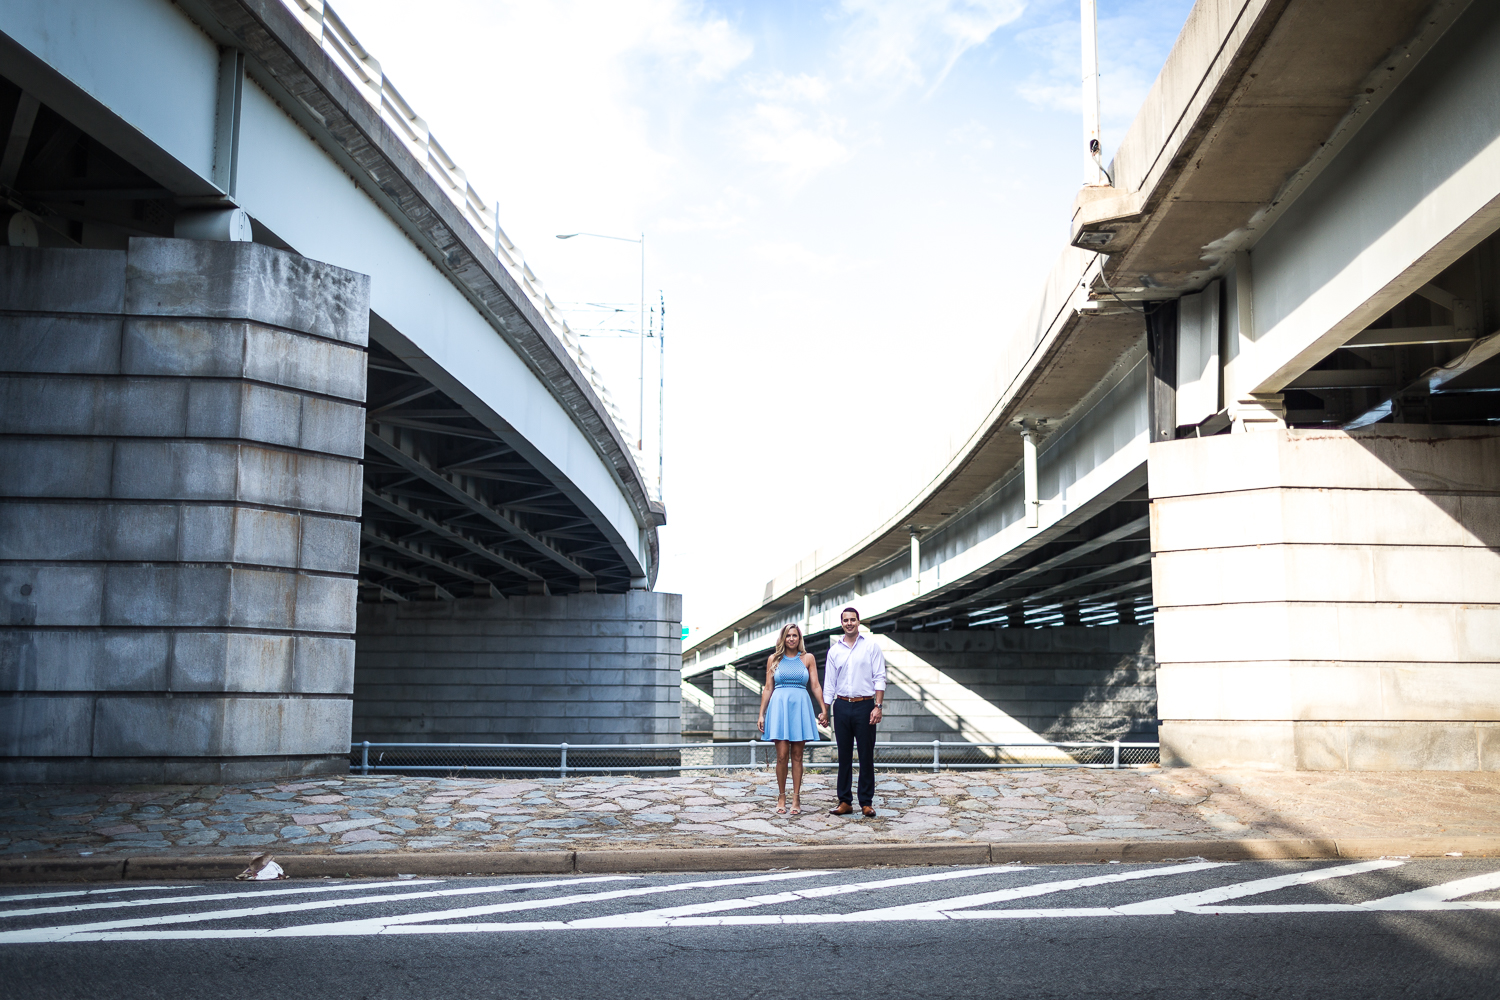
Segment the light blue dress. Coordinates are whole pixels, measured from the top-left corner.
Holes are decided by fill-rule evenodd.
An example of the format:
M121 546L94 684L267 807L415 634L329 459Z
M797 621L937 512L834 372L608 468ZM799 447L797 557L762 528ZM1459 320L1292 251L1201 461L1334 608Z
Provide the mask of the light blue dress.
M774 688L766 710L763 739L767 740L818 741L819 737L807 685L809 680L808 671L800 657L784 656L777 666L774 675Z

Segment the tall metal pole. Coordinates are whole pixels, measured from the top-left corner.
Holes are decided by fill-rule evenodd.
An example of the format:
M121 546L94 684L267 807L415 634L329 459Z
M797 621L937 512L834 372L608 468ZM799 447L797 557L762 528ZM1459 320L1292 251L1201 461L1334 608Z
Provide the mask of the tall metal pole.
M657 332L659 353L658 422L658 496L663 498L664 464L664 356L665 312L663 295L660 301L658 328Z
M644 343L646 336L644 299L645 285L645 237L643 231L638 239L627 238L604 234L579 232L567 234L557 234L555 238L565 240L580 236L586 236L628 242L637 242L640 246L640 287L638 303L639 310L638 317L639 361L638 380L638 436L636 446L638 455L644 457Z
M1085 162L1084 186L1101 186L1107 183L1102 166L1101 153L1097 27L1097 0L1081 0L1082 74L1082 96Z
M640 237L640 257L641 261L640 276L639 317L638 333L639 345L639 364L638 387L639 393L638 416L638 434L637 451L644 457L644 355L646 334L644 310L645 270L645 239L643 231Z

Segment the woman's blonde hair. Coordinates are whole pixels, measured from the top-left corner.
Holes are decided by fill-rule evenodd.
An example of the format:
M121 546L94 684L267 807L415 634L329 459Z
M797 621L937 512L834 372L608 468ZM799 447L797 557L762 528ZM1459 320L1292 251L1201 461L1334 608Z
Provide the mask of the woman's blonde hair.
M774 656L776 663L787 654L787 635L790 630L795 629L798 635L797 654L801 655L806 653L804 636L800 625L796 623L790 623L781 629L776 643Z

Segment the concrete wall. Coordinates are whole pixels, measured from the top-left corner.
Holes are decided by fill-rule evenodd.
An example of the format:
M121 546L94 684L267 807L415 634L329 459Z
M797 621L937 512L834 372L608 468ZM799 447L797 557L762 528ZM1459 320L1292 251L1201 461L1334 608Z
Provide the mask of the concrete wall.
M761 688L764 682L764 669L751 670L729 667L713 672L714 713L713 730L715 740L745 740L761 737L756 728L758 716Z
M878 739L891 741L976 740L1154 739L1156 722L1155 666L1150 626L1114 626L886 633L876 636L888 659L886 709ZM722 670L715 675L715 738L748 739L754 732L759 695ZM758 685L761 676L746 671L743 675Z
M681 688L682 693L680 708L681 733L712 734L714 722L713 679L710 675L699 680L701 687L691 681L684 681Z
M899 741L1043 739L1154 739L1156 722L1155 667L1150 626L1115 625L1111 626L893 633L879 636L888 663L887 707L880 738Z
M681 686L681 595L632 591L626 594L582 594L502 600L471 599L359 605L354 694L353 739L380 742L668 743L679 741Z
M255 244L132 238L128 251L0 248L0 699L0 780L221 781L341 769L350 716L368 293L366 277Z
M1500 435L1486 428L1379 425L1357 432L1298 430L1266 431L1153 444L1149 452L1163 762L1206 766L1245 765L1316 770L1500 770Z

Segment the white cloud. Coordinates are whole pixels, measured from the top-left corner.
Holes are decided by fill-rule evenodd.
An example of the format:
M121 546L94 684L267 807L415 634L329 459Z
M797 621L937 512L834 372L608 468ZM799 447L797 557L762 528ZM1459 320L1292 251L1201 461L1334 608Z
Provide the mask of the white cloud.
M746 90L755 97L769 102L820 104L828 99L830 92L830 85L824 77L806 74L790 75L780 73L748 81Z
M795 241L764 241L751 246L751 252L757 257L778 267L824 276L854 270L854 264L838 254L818 253Z
M1080 28L1077 20L1052 23L1018 33L1017 42L1039 56L1041 63L1017 89L1022 98L1035 107L1066 112L1075 115L1081 114L1081 54Z
M971 119L961 125L950 130L948 140L951 144L970 149L981 150L990 150L996 147L996 141L990 128L978 119Z
M822 171L849 158L850 152L844 141L846 120L825 109L835 92L827 79L818 75L773 73L747 78L741 90L754 102L747 110L731 118L730 134L753 162L771 167L784 189L795 192Z
M761 103L755 106L750 116L742 125L741 145L754 160L773 167L788 187L795 191L825 169L849 159L849 150L837 135L845 129L843 120L827 114L805 112L786 104Z
M670 101L693 101L752 57L755 42L722 15L707 10L699 0L551 0L544 2L453 0L414 17L409 0L332 0L332 5L393 76L394 82L467 172L482 195L499 201L502 223L530 255L546 254L528 229L546 234L570 228L635 230L650 205L672 192L682 171L675 151L652 135L653 116L672 113ZM565 202L535 194L567 190Z
M653 4L656 9L641 12L641 21L650 26L643 47L647 51L664 57L687 70L688 75L702 80L715 81L722 79L732 70L751 57L754 42L741 34L723 18L703 19L700 6L689 6L665 0Z
M736 187L724 188L722 195L711 202L689 205L676 215L666 216L658 220L656 228L662 232L679 233L714 233L723 234L740 229L746 221L746 214L755 208L757 201Z
M926 86L930 93L937 88L966 51L985 42L996 29L1019 18L1025 10L1025 0L843 0L843 12L850 18L841 52L846 71L855 79L886 82L897 87Z
M1017 91L1024 100L1036 107L1051 110L1066 112L1072 115L1082 115L1081 81L1068 84L1047 82L1044 78L1034 78L1018 86Z
M1100 21L1098 30L1100 49L1100 110L1106 133L1106 156L1110 156L1108 132L1120 138L1141 105L1160 68L1164 53L1161 39L1150 37L1149 27L1153 27L1150 9L1144 14L1129 13ZM1035 107L1078 115L1082 114L1080 28L1077 18L1027 30L1017 35L1017 42L1041 56L1041 63L1016 89L1020 96Z

